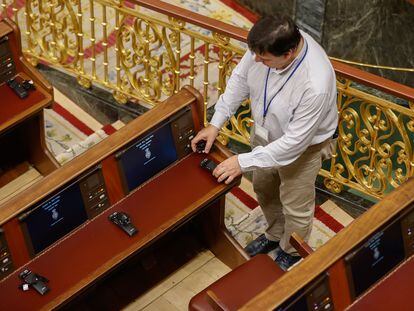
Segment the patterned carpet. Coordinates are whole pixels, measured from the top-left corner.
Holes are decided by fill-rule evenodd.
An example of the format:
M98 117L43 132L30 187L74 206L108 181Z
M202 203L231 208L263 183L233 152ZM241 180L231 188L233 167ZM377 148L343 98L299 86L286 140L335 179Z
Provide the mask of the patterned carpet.
M52 109L44 109L46 143L48 148L56 158L60 164L64 164L104 139L109 135L125 125L120 121L107 125L103 125L89 115L56 89L54 89L54 96L55 102Z
M253 240L258 236L263 233L266 227L266 222L260 207L256 201L254 192L251 183L243 177L241 186L232 190L226 197L226 204L225 223L227 228L239 243L243 247ZM315 250L324 244L338 232L352 222L353 218L347 214L332 201L328 200L320 206L316 206L312 231L308 244Z

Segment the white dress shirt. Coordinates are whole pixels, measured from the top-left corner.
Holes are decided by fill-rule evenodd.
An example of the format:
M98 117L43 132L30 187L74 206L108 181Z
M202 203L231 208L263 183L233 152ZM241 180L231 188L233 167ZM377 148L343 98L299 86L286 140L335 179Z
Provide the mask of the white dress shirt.
M278 91L303 57L303 60L283 88L272 101L269 107L263 126L268 132L268 145L255 147L251 152L240 154L238 160L243 172L260 168L268 168L285 166L295 161L309 146L323 142L334 134L338 121L338 113L336 103L337 96L335 72L324 50L312 37L301 31L305 42L301 50L293 62L287 67L282 70L270 69L267 87L267 104ZM247 51L232 73L225 90L215 105L215 112L210 123L220 129L224 124L237 110L242 101L250 97L252 117L255 123L262 125L264 108L263 100L266 78L269 68L265 65L255 61L255 56L251 51Z

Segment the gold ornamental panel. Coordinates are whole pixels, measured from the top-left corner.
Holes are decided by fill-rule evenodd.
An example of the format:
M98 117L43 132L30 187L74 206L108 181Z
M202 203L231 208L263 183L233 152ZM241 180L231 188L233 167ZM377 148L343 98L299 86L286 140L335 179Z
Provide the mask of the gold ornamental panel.
M80 17L78 13L81 9L81 3L75 0L71 1L56 0L52 1L45 1L40 0L36 1L26 1L25 9L26 21L25 25L26 29L24 33L26 38L26 52L31 55L48 59L52 63L75 68L78 64L81 50L82 30L80 22Z
M325 171L321 174L326 177L325 185L335 191L339 189L335 182L358 190L380 199L388 192L400 185L413 175L413 156L412 143L414 138L413 125L414 110L388 101L365 92L352 86L352 81L346 80L338 80L339 135L338 140L337 155L332 160L329 172Z

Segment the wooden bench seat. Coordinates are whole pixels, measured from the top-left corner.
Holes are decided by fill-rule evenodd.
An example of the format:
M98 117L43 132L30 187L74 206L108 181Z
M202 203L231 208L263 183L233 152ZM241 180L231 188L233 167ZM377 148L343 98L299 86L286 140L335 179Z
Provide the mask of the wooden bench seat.
M204 290L192 298L189 304L189 310L194 311L218 310L213 308L210 299L214 299L216 304L220 304L223 310L236 310L285 273L268 255L259 254L230 272L212 284ZM212 297L211 293L220 298L220 302Z
M259 254L249 260L227 274L209 286L191 299L189 306L189 311L232 310L237 310L263 290L282 276L285 272L267 255ZM294 231L290 238L290 243L298 252L301 257L305 258L313 252L312 248L298 235Z

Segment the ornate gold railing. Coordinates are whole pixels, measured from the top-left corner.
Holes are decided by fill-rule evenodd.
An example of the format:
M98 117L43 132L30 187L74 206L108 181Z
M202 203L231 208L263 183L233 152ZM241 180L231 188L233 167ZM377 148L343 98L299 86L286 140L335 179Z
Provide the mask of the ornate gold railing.
M205 110L213 105L224 89L229 75L245 50L246 30L158 1L145 0L125 1L110 0L68 1L46 1L2 0L2 15L7 15L18 23L22 32L24 53L34 65L40 61L62 69L76 76L81 85L88 87L92 84L101 86L112 91L116 100L122 104L132 97L153 106L175 92L185 84L190 84L200 90L205 97ZM327 188L339 193L344 186L353 188L378 198L405 181L408 177L413 175L413 150L414 90L337 62L333 61L338 78L338 106L340 113L339 130L340 134L337 155L331 160L330 167L320 170ZM251 124L249 103L244 103L236 117L232 118L221 133L220 140L225 143L231 138L247 144L249 139L249 128ZM410 103L406 107L385 99L389 93ZM385 93L374 96L376 89ZM375 91L361 88L364 84Z
M327 188L338 193L346 186L350 187L380 199L384 194L397 187L414 174L413 142L414 138L414 89L353 68L332 60L337 76L339 121L339 130L338 147L335 155L332 159L329 168L321 170L320 174L325 177L324 183ZM395 102L400 100L400 104Z

